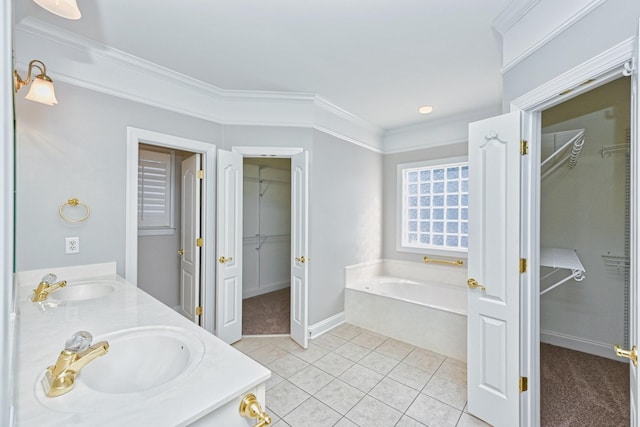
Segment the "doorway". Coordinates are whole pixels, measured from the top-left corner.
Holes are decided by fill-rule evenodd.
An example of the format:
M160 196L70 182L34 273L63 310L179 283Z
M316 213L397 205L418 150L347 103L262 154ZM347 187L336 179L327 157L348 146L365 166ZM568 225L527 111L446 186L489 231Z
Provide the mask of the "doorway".
M629 333L629 306L630 116L630 78L622 77L545 110L541 113L540 236L540 330L541 426L554 426L571 422L584 425L630 425L629 364L616 357L612 349L615 343L628 349Z
M244 157L243 162L243 281L242 336L265 335L290 335L290 298L291 284L290 280L291 262L291 159L285 158Z

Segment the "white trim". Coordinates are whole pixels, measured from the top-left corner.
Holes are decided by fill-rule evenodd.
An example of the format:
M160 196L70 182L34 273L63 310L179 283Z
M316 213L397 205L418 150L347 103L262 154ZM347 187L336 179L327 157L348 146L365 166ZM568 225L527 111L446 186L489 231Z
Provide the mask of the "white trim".
M502 35L512 27L540 2L540 0L512 0L507 5L493 21L492 26Z
M16 27L16 44L20 46L18 60L22 67L33 57L41 57L43 51L48 53L45 59L50 76L55 80L186 115L227 125L303 127L326 132L344 140L377 152L382 150L382 129L312 93L229 90L225 90L94 41L32 17L26 17Z
M304 151L304 149L300 147L270 147L248 146L232 146L231 151L239 154L245 157L260 157L265 156L270 157L289 158Z
M544 330L540 329L540 342L554 345L610 359L620 362L620 358L616 356L613 350L614 344L600 342L586 339L548 330Z
M128 126L127 131L127 164L126 187L126 222L125 245L125 277L128 281L137 286L138 231L137 212L137 185L138 145L142 143L199 153L203 155L202 165L205 175L202 185L202 209L203 215L202 222L203 236L205 244L201 249L201 256L204 261L201 270L201 304L203 308L202 327L213 333L215 316L215 210L215 198L213 194L215 187L216 144L183 138Z
M341 312L337 314L314 324L309 326L308 331L310 339L314 339L345 322L345 312Z
M522 110L534 110L541 111L553 105L565 101L614 79L620 76L619 72L627 61L631 60L634 38L628 38L598 55L549 81L512 101L510 105L511 111ZM581 85L590 79L596 79L593 83L586 85ZM559 94L568 89L573 89L571 93L564 95Z
M517 18L518 22L504 22L510 26L502 32L494 26L503 35L503 56L506 60L500 70L503 74L531 55L569 28L573 24L578 21L605 2L607 0L593 0L583 7L573 11L571 15L563 19L560 12L565 12L557 10L559 4L555 0L551 1L540 2L540 0L529 2L523 6L522 10L518 11L519 16ZM517 24L527 21L522 19L529 13L535 13L537 9L542 10L536 14L542 16L553 16L561 22L555 27L550 29L547 33L540 36L534 33L534 31L539 31L540 25L527 26ZM528 47L516 55L512 57L508 51L509 39L516 38L526 41L519 43L523 45ZM516 35L508 34L512 30Z

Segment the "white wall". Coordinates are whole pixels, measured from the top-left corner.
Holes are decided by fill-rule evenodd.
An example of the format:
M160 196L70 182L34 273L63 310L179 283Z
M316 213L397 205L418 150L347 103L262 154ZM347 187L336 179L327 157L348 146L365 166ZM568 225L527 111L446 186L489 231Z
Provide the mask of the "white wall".
M383 216L384 220L383 235L383 255L385 259L398 259L410 261L421 262L424 254L420 254L404 252L399 252L396 250L398 194L397 193L397 165L401 163L415 162L459 156L466 156L468 151L467 142L440 146L418 150L386 155L384 156L383 169Z
M623 342L624 302L624 272L606 268L603 254L624 255L625 187L625 165L627 156L623 153L602 157L600 151L603 145L626 144L626 132L630 124L630 82L628 78L621 78L543 112L543 133L585 128L585 142L575 169L561 167L541 182L541 247L554 247L571 248L576 250L586 270L586 278L581 282L569 281L540 297L542 341L546 334L569 336L579 341L606 343L608 352L614 344Z
M243 299L290 287L291 261L291 242L290 238L291 226L291 171L289 159L259 159L259 164L249 163L256 160L245 158L244 166L243 209Z
M17 152L16 260L18 271L53 267L116 261L119 274L124 275L125 261L125 225L126 127L130 126L217 144L221 141L222 127L216 124L55 81L59 104L51 107L28 101L20 96L16 98ZM75 224L64 223L58 215L58 206L73 195L91 207L91 216L86 222ZM80 254L64 255L64 237L75 236L80 237Z

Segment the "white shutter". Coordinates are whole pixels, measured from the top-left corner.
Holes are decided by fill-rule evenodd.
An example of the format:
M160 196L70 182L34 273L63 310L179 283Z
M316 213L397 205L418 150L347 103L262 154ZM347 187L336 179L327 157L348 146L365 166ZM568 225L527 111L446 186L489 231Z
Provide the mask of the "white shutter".
M149 151L140 149L139 153L138 170L138 222L139 234L170 234L174 233L173 214L173 153Z

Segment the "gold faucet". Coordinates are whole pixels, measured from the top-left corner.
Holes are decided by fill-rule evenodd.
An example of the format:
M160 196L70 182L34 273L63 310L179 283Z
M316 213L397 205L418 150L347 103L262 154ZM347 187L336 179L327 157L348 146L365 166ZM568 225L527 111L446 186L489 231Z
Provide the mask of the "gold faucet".
M65 349L61 351L55 365L48 367L42 382L47 396L52 397L56 397L68 392L73 388L76 377L83 367L98 357L102 356L108 352L109 345L107 341L102 341L90 346L92 339L91 334L85 331L79 331L72 335L65 343Z
M36 302L40 302L46 300L50 293L60 288L64 287L67 283L65 280L54 283L57 279L56 275L50 273L44 276L38 286L34 291L34 293L32 297L32 301Z

